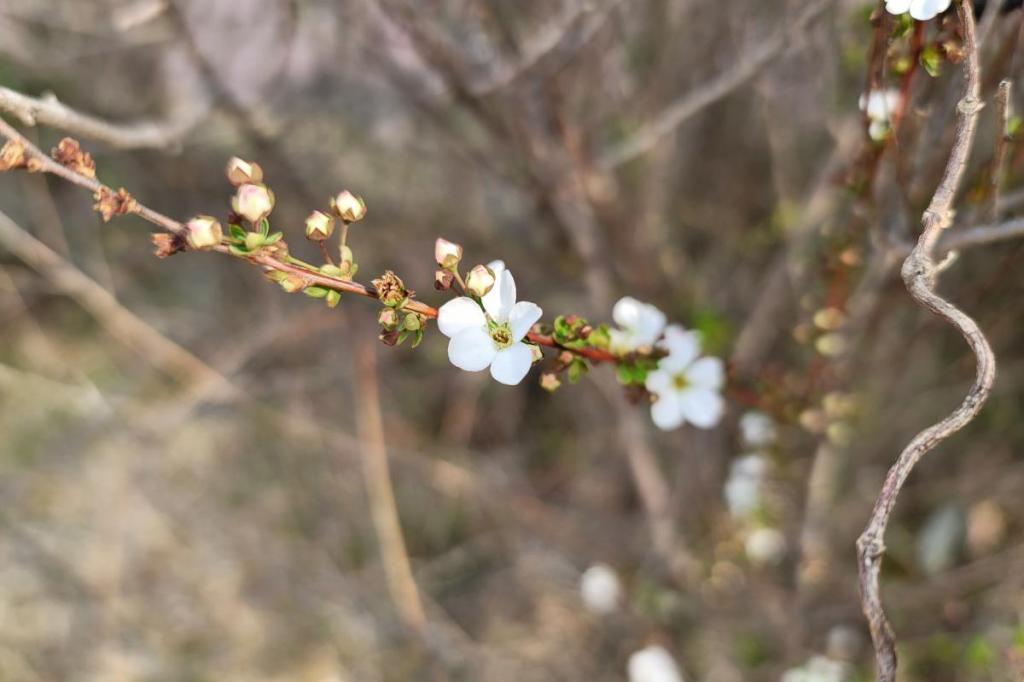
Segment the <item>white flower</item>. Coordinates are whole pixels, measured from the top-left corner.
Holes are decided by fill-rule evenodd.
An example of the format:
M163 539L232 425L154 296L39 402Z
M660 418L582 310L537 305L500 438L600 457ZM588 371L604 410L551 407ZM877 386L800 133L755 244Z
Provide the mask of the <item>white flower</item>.
M847 673L848 667L842 663L824 656L817 655L812 657L802 666L788 670L782 675L782 682L842 682L848 677Z
M671 430L689 422L700 428L710 428L718 422L724 411L724 402L719 392L724 382L724 369L721 359L710 357L700 357L699 336L694 332L688 332L678 325L671 325L665 331L664 346L670 354L659 361L657 369L648 373L645 384L647 389L657 397L651 408L652 418L655 424L663 430Z
M786 541L784 535L778 530L774 528L763 527L755 530L748 535L745 542L745 551L748 558L752 563L760 565L769 564L778 564L783 558L786 547Z
M898 110L902 96L898 90L890 88L885 90L872 90L867 96L861 95L859 102L859 108L866 113L870 122L869 135L872 139L877 141L884 140L888 135L892 118Z
M583 603L590 610L596 613L610 613L616 610L621 596L621 584L615 571L610 567L604 564L595 564L582 573L580 586Z
M653 347L661 335L666 325L666 316L654 306L637 300L631 297L623 297L614 305L612 313L613 320L621 328L609 330L611 350L618 353L626 353L640 349Z
M632 654L629 659L627 668L630 682L682 682L682 675L676 663L669 652L660 646L650 645Z
M951 0L886 0L886 10L892 14L899 15L909 11L912 17L917 20L922 21L930 20L940 13L945 11L951 5Z
M513 277L501 261L494 261L488 265L495 274L496 283L488 293L482 297L483 311L476 301L468 297L458 297L441 306L438 315L438 329L451 339L448 348L448 356L453 365L470 372L481 371L489 367L492 377L503 384L514 385L519 384L528 372L533 362L533 353L530 345L522 341L532 326L542 315L542 309L532 302L516 302L516 287Z
M774 420L768 415L759 411L748 411L741 416L739 424L743 441L748 446L754 448L760 448L769 446L775 441L776 433Z
M746 516L757 509L760 504L762 482L767 466L764 457L758 454L751 454L740 457L733 462L730 469L730 473L725 485L724 494L729 509L733 516L740 517Z

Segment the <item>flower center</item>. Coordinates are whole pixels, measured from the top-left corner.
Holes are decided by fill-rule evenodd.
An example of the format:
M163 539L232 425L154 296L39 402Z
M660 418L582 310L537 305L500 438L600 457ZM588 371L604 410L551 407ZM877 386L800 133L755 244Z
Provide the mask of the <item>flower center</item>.
M513 340L511 332L507 324L503 325L494 325L490 331L490 335L497 349L500 350L507 348L513 344Z
M674 388L677 390L682 390L686 388L688 384L686 377L682 374L674 375L672 379Z

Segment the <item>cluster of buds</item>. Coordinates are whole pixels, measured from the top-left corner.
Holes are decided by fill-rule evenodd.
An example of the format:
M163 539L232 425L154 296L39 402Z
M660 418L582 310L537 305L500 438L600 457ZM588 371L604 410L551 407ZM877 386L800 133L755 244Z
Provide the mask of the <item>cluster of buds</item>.
M379 338L385 345L392 346L401 345L410 335L413 336L412 348L417 347L422 340L426 319L423 315L415 312L405 312L392 307L384 307L378 315L378 322L381 328Z
M272 212L275 202L274 194L263 182L263 171L257 163L245 161L237 157L233 157L229 162L226 169L228 181L238 189L232 201L232 207L235 213L255 225L268 216Z
M435 242L434 256L438 268L435 272L435 289L442 291L448 291L458 276L458 267L463 255L463 249L461 245L449 241L443 238L438 238Z

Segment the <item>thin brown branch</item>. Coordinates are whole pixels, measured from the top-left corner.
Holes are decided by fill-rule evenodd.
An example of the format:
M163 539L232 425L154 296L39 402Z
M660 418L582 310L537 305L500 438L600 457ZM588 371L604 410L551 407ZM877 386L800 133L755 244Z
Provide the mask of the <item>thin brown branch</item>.
M422 635L426 624L424 609L413 575L401 528L390 471L380 399L376 357L377 349L373 341L365 339L357 344L355 373L359 392L358 409L358 432L362 443L361 454L363 476L370 505L370 513L377 536L389 591L395 606L407 627Z
M707 107L719 101L747 82L774 60L787 51L807 28L833 4L835 0L819 0L806 5L793 21L751 50L749 55L725 71L682 96L664 109L651 121L641 126L628 138L606 150L598 160L598 165L605 169L610 169L628 162L649 151L686 121Z
M998 221L1001 213L1001 207L1000 203L1005 161L1007 146L1010 140L1007 130L1010 113L1011 80L1005 79L999 83L996 99L997 125L995 153L992 164L990 182L991 201L989 212L989 219L993 222Z
M34 98L0 86L0 111L6 111L28 126L44 125L83 137L101 141L119 149L165 148L179 141L197 122L199 116L165 121L143 121L131 123L113 123L88 114L81 113L61 103L54 97Z
M221 374L190 352L172 341L126 308L109 292L54 251L25 231L6 215L0 212L0 245L51 282L63 293L74 299L115 337L138 352L155 366L174 377L210 383L230 396L238 390Z
M954 143L942 178L922 219L923 231L916 246L904 261L902 275L909 292L920 304L957 328L964 337L977 358L977 373L975 383L960 406L945 418L919 433L904 449L888 473L866 528L857 541L862 608L869 623L878 667L877 677L880 682L895 682L897 661L894 634L882 605L879 583L881 563L885 551L884 535L900 491L915 466L925 454L973 420L987 399L995 377L995 358L987 340L975 321L934 291L938 272L934 255L941 235L952 223L954 202L974 140L980 105L980 67L973 10L970 0L957 0L957 11L963 29L966 57L964 61L965 84L963 96L958 105L958 119Z

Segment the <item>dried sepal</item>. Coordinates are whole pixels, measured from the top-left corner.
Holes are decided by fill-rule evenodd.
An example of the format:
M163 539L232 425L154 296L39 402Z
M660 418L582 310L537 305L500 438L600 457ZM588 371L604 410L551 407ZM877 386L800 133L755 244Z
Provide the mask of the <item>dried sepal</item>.
M154 255L159 258L163 259L181 251L185 250L185 241L181 236L168 233L154 233L150 235L154 248Z
M53 148L51 152L52 158L60 164L81 175L91 178L96 178L96 172L95 163L91 155L83 150L78 142L72 138L66 137L59 142L57 147Z
M0 151L0 172L28 167L28 157L24 146L20 141L14 140L8 140Z
M109 222L113 217L127 214L133 212L137 209L137 204L125 188L119 188L115 193L106 187L102 187L94 195L96 202L93 207L102 217L103 222Z

